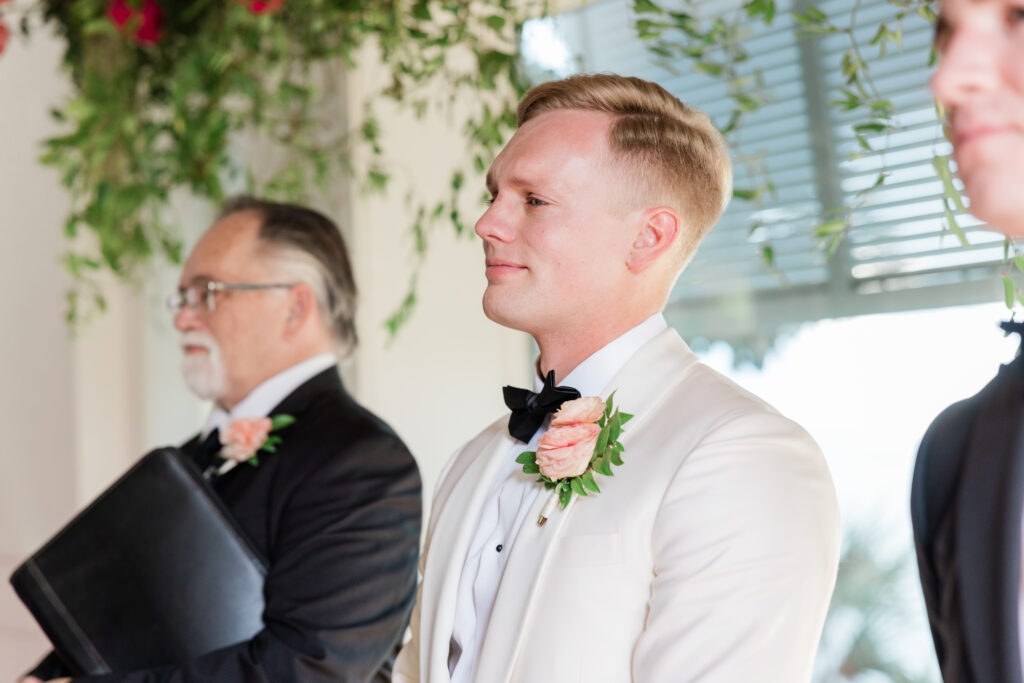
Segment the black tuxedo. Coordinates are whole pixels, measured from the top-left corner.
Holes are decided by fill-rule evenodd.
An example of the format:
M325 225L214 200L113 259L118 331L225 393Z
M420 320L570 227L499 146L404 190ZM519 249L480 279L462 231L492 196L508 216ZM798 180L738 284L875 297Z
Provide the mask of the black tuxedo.
M939 662L946 683L1022 683L1018 616L1021 552L1021 515L1024 492L1024 355L1008 365L979 394L951 406L936 418L922 441L914 473L911 508L920 577Z
M273 454L261 453L256 468L242 463L212 482L215 490L270 564L264 588L264 629L251 640L213 652L180 666L91 678L76 678L75 682L164 683L214 682L219 683L349 681L390 680L390 666L405 631L415 596L421 516L421 482L413 456L387 425L359 405L345 391L335 366L302 384L270 413L294 415L296 422L278 432L283 441ZM201 458L198 436L181 447L187 454ZM67 675L42 663L36 675Z

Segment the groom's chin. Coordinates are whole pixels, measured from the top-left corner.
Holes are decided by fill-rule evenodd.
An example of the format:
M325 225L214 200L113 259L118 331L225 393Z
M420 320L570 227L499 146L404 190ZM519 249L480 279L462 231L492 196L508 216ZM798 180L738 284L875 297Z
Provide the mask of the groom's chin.
M515 330L527 332L530 325L526 312L505 297L489 289L484 294L482 302L483 312L488 319L502 326Z

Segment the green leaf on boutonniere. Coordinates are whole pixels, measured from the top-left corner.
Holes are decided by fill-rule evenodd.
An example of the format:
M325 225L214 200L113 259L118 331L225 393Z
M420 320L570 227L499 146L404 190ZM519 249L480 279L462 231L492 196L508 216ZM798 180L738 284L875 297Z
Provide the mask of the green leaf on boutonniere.
M609 442L616 442L621 433L621 414L616 410L610 418L610 433Z
M592 472L589 470L582 474L579 478L582 482L582 485L594 493L600 493L600 490L595 480Z
M536 452L532 451L527 451L522 453L516 457L515 462L524 465L536 465Z
M620 425L624 425L635 416L633 414L625 413L620 413Z
M559 501L563 509L566 507L571 499L572 491L568 484L563 480L557 487L558 489Z
M247 459L245 462L251 466L255 467L259 465L259 460L258 455L254 455Z
M292 416L287 414L279 414L271 417L271 431L275 431L288 426L294 423L296 419Z
M568 480L570 485L571 490L578 495L582 496L586 496L587 494L580 480L580 477L573 477Z
M281 444L283 440L280 436L271 434L262 445L259 450L259 451L271 453L275 453L277 449L277 446Z
M610 417L612 413L613 409L613 399L616 392L614 391L606 398L605 407L605 417L606 419Z
M603 426L595 446L595 453L599 454L603 453L612 439L610 437L610 426L607 424Z
M611 463L617 466L620 466L624 464L621 455L623 448L620 443L616 443L609 453L609 456Z

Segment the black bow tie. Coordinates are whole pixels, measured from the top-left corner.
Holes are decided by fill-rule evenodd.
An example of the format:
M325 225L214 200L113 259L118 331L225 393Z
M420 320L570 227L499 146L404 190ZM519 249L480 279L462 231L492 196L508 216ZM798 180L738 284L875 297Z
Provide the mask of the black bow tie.
M552 369L545 378L543 388L539 394L525 389L509 386L502 387L505 404L513 411L508 424L509 433L515 438L525 443L529 442L548 414L555 412L566 401L580 398L580 392L574 388L566 386L554 386L554 372Z

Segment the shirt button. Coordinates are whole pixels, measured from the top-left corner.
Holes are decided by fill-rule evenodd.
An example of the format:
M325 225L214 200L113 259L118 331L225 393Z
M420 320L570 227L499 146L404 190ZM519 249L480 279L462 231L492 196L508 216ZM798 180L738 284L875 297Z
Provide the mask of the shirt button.
M500 553L502 551L503 547L503 545L502 544L498 544L496 547L496 551Z

